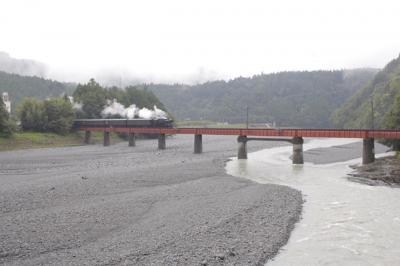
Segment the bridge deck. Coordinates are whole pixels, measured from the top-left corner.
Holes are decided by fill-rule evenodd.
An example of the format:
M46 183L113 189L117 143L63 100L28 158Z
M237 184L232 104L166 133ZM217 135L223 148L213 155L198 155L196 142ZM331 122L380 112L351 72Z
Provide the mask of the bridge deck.
M400 139L400 130L349 130L327 129L244 129L236 128L238 129L215 128L120 128L116 127L102 128L91 127L93 128L79 128L79 130L86 131L112 132L127 133L142 133L165 134L178 134L221 135L249 136L262 137L306 137L329 138L365 138Z

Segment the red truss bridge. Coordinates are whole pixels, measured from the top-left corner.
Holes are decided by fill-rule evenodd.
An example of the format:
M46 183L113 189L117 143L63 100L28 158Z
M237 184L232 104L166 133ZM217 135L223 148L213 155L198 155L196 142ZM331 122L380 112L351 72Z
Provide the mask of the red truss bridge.
M361 130L351 129L295 129L291 128L283 129L250 129L234 128L230 129L222 128L129 128L107 127L100 128L98 127L86 127L78 129L85 131L111 132L145 134L145 133L152 134L159 134L174 135L178 134L205 135L228 135L241 136L264 137L296 137L319 138L360 138L365 139L369 138L392 139L400 139L400 130Z
M281 129L277 128L273 129L215 128L179 128L129 127L79 127L78 130L85 131L85 143L89 143L91 132L104 132L104 146L110 145L110 132L127 133L129 137L129 146L135 146L135 136L138 134L158 134L158 149L166 149L166 135L170 135L185 134L194 135L194 153L202 153L202 135L215 135L238 136L238 144L239 142L238 155L238 159L247 159L247 141L286 141L293 144L293 153L292 160L294 164L303 164L303 138L358 138L363 139L363 150L362 154L363 160L363 164L367 164L373 162L375 158L374 149L374 139L400 139L400 130L374 130L320 129L307 129L287 128Z

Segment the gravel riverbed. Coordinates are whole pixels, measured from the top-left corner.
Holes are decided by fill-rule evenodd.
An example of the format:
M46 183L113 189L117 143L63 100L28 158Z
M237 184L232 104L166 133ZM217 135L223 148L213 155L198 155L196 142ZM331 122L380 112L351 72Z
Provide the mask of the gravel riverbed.
M126 142L106 147L96 145L76 147L26 150L0 153L0 264L7 265L261 265L276 254L287 241L294 224L298 221L302 206L302 196L300 192L284 186L259 184L243 179L226 175L224 167L225 161L236 154L237 146L235 137L204 136L204 154L193 155L193 136L175 136L167 139L167 150L158 151L156 140L139 140L136 147L128 147ZM249 151L278 145L280 143L259 142L249 144Z
M381 185L399 188L400 186L400 163L399 159L394 156L379 158L374 161L376 162L366 165L355 165L351 166L354 170L349 176L349 180L361 183L372 186Z

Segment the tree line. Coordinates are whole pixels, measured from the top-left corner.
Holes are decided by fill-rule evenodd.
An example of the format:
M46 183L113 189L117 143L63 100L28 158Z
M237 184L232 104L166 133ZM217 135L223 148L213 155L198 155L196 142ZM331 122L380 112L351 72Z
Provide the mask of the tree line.
M360 88L364 86L376 73L376 69L360 69L356 70L324 71L296 71L257 75L247 78L241 77L226 81L214 81L196 85L188 85L176 84L172 85L158 84L149 84L149 87L174 115L179 120L207 120L219 122L240 123L246 123L246 107L249 107L249 123L260 123L275 122L279 126L326 128L331 126L330 119L331 113L339 107Z
M5 108L4 104L0 98L0 135L4 137L10 136L16 131L52 132L60 134L66 134L70 132L75 118L101 118L101 113L108 101L115 99L126 107L132 104L136 104L140 108L152 108L155 104L162 109L165 109L163 105L154 94L145 87L140 87L130 86L123 89L116 87L107 88L102 86L92 78L87 84L78 84L73 94L73 100L65 94L61 97L56 97L51 99L41 100L34 98L25 98L18 107L15 117L11 117Z
M339 128L354 129L389 129L400 130L400 56L391 61L380 71L379 71L369 83L358 91L348 100L333 114L331 118L334 125ZM400 149L400 141L396 140L387 140L383 142L398 150Z
M19 106L25 98L34 98L42 100L49 98L56 98L65 93L71 95L75 89L77 85L76 83L68 83L51 80L38 77L24 76L13 74L8 73L0 71L0 92L8 92L9 96L12 101L13 106ZM16 115L16 108L12 108L12 115Z

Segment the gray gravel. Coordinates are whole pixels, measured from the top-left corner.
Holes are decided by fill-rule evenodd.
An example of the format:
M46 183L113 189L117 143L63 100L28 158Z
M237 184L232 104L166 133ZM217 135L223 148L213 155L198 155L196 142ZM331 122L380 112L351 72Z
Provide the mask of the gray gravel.
M309 150L304 152L304 162L312 162L316 164L323 164L332 163L340 161L346 161L362 157L362 141L356 142L344 145L339 146L335 146L327 148L318 148ZM385 152L389 150L389 147L383 145L375 141L375 152L376 154Z
M204 153L200 155L192 154L193 136L178 136L167 139L167 151L157 151L155 140L139 140L136 147L128 147L125 142L105 148L99 145L62 148L26 150L0 153L0 264L9 265L253 265L260 265L273 256L286 242L294 224L299 218L302 202L301 193L288 187L257 184L247 180L229 176L225 173L224 166L225 160L236 153L236 140L230 137L204 136ZM249 145L250 150L261 149L278 143L259 142Z

